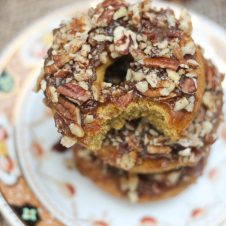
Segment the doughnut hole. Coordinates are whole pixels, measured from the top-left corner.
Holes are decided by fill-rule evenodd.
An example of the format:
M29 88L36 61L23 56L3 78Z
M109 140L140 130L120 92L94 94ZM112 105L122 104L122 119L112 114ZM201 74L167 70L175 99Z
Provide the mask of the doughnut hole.
M128 68L129 68L130 64L133 60L132 56L131 55L127 55L119 58L117 60L107 67L105 73L104 78L104 82L113 83L111 84L117 85L125 81L126 80L126 76Z
M126 55L128 56L123 56L115 60L114 61L108 58L106 63L98 67L96 71L97 76L96 83L100 83L104 82L111 83L114 85L117 85L123 82L125 82L126 78L127 71L130 65L130 64L133 60L132 56L130 55Z

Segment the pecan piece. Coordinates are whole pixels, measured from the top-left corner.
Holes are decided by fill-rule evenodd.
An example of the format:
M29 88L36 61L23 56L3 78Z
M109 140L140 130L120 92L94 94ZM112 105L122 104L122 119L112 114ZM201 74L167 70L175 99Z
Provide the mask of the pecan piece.
M105 26L109 25L112 20L113 16L115 12L113 9L106 9L101 15L98 19L97 21L97 25L100 26L102 25Z
M173 150L169 147L165 146L166 147L162 146L155 146L149 145L147 148L147 152L150 154L168 154Z
M61 71L57 71L54 75L54 77L59 78L63 78L71 74L71 72L67 70L59 70Z
M78 137L84 137L85 134L83 129L80 125L72 123L72 124L69 125L70 130L72 134Z
M44 73L47 74L52 74L56 72L57 72L58 68L56 65L57 64L52 64L50 65L46 65L44 68Z
M178 60L174 59L166 58L162 57L159 57L155 58L148 58L144 59L144 62L145 66L150 67L166 68L169 69L176 71L178 68L180 64L180 62Z
M96 134L98 131L99 133L99 131L101 127L100 122L99 122L95 120L96 121L91 122L93 123L85 124L83 127L84 131L88 132L89 133Z
M85 30L84 28L85 24L83 19L73 18L70 24L71 31L72 31L71 33L83 32Z
M132 101L133 97L133 92L131 91L124 95L119 97L114 97L112 98L112 102L118 106L119 107L124 107L128 106L128 104Z
M61 139L60 143L67 148L69 148L76 144L76 140L71 138L72 137L65 136Z
M56 109L57 113L66 119L77 123L80 124L81 124L81 120L80 111L76 106L65 99L63 98L59 98L59 100L57 104L56 105Z
M70 131L68 127L67 128L67 124L60 114L56 113L54 115L55 124L58 130L58 132L59 132L66 135L70 135Z
M71 98L80 102L80 103L84 103L85 102L91 98L91 93L88 91L84 89L78 85L71 83L67 83L63 85L58 87L57 90L58 93L70 98Z
M213 64L209 62L206 67L207 68L206 70L207 84L207 88L210 89L216 90L219 85L221 82L223 78L223 74L220 74L217 69L213 66Z
M196 83L194 79L189 77L184 77L180 79L180 88L183 93L190 94L194 94L196 92L197 88L197 87Z
M111 6L115 8L119 6L122 6L123 4L124 3L120 0L113 0L115 1L111 0L105 0L102 4L101 2L101 6L104 8L108 8L107 7Z
M67 54L65 53L66 54L57 55L53 55L52 57L56 65L56 66L60 68L61 67L67 63L73 58L71 57Z
M161 88L156 88L158 89L149 89L145 92L142 94L145 96L153 98L156 97L160 97L161 96L160 91Z

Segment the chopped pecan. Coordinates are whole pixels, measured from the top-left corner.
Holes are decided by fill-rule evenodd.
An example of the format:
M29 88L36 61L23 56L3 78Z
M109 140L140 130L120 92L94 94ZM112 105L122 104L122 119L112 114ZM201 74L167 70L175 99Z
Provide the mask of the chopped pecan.
M61 115L56 112L54 115L55 124L59 132L66 135L70 135L70 131L68 127L67 126L66 120L63 119Z
M181 50L181 48L179 48L179 46L173 49L173 51L174 56L179 60L177 61L180 61L182 63L184 63L184 59L183 54Z
M117 10L114 14L113 19L116 20L120 18L125 17L127 18L128 16L128 12L126 8L127 7L122 6L124 7L120 7L119 10Z
M189 41L189 42L185 44L186 45L182 47L182 51L183 55L184 56L188 54L190 55L194 55L196 51L196 47L193 41Z
M128 144L129 149L132 150L137 151L135 152L142 151L142 149L134 135L132 135L127 137L126 136L126 141Z
M77 123L80 124L81 124L81 118L79 109L73 104L67 100L63 98L59 98L59 100L57 104L56 105L56 109L57 113L66 119Z
M68 97L78 101L81 103L83 103L90 99L91 97L91 92L84 89L78 85L71 83L67 83L63 85L58 87L57 90L58 93L64 95L66 97Z
M97 21L97 25L102 26L100 25L105 26L106 26L110 24L112 20L113 16L115 12L114 9L106 9L100 16Z
M70 130L72 134L78 137L83 137L85 134L83 129L80 125L72 123L72 124L69 125Z
M70 24L70 27L73 32L74 33L79 32L83 32L84 30L84 25L85 27L84 20L81 19L83 18L73 18Z
M129 50L132 45L133 49L137 49L138 45L137 42L136 35L133 31L122 26L119 26L114 29L114 39L115 51L121 54L126 55L129 53Z
M197 86L194 79L189 77L184 77L180 79L180 87L183 93L190 94L194 94L196 92L197 88Z
M53 103L57 103L58 101L58 93L56 92L56 88L53 86L49 86L48 88L49 92L50 96L49 94L50 99Z
M101 126L99 122L95 120L95 121L92 122L84 125L83 128L85 132L86 130L86 132L94 134L100 130Z
M165 146L157 146L149 145L147 148L147 152L150 154L168 154L173 150L169 147L167 146L163 147Z
M182 98L178 100L175 102L174 111L180 111L186 108L189 104L189 102L187 98L186 97L182 97Z
M58 68L59 66L59 68L63 66L67 63L72 59L72 57L65 53L66 54L54 55L52 56L55 63Z
M71 138L71 137L64 136L61 140L60 143L67 148L69 148L76 144L76 140Z
M93 94L94 99L97 101L99 100L101 91L101 87L100 83L96 82L94 82L91 88L92 88Z
M149 89L145 92L142 94L145 96L153 98L156 97L160 97L161 95L160 91L161 89L162 88L159 88L155 89Z
M206 68L207 84L207 88L210 89L216 90L219 86L219 85L221 82L223 78L223 75L219 73L217 69L213 66L213 64L209 62L209 64L207 64Z
M146 81L141 81L136 84L136 88L139 92L144 93L148 91L148 82Z
M113 103L120 107L124 107L128 106L128 104L132 101L133 97L133 92L131 91L126 94L122 96L118 97L113 97L112 100Z
M105 0L105 1L101 3L101 6L104 8L111 6L115 8L116 7L124 5L122 4L124 3L120 0Z
M180 32L182 31L176 30L169 30L167 34L167 35L170 39L177 38L181 38L182 33Z
M57 64L52 64L50 65L46 65L44 68L44 73L47 74L52 74L56 72L57 72L58 68L56 65Z
M204 139L207 144L213 144L215 142L216 138L215 139L214 135L210 134L206 134L208 135L205 135Z
M178 60L174 59L166 58L162 57L158 57L156 58L148 58L144 59L144 65L148 67L152 67L165 68L170 69L176 71L178 68L180 64Z
M123 156L117 159L117 164L123 169L128 170L134 167L137 159L137 152L133 151L132 152L126 153L122 155Z
M58 77L56 78L60 77L58 78L63 78L71 74L71 72L67 70L59 70L61 71L57 71L54 75L54 77Z

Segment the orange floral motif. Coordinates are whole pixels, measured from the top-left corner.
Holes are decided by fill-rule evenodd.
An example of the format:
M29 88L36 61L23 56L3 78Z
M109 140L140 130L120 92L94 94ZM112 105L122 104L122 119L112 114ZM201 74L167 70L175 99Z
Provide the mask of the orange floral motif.
M43 155L43 150L39 143L38 143L34 141L33 141L32 145L33 151L37 158L38 157L39 157Z
M193 209L191 214L192 218L197 218L203 215L204 213L204 209L200 208L195 208L197 209Z
M14 167L14 165L12 159L7 155L0 158L0 167L6 172L11 172Z
M155 219L152 217L143 217L140 221L140 225L143 226L157 226L157 222L156 219Z
M94 221L92 225L95 226L109 226L106 222L99 220L95 221Z
M225 141L226 141L226 124L224 124L221 131L221 135L220 133L222 139Z
M208 173L208 175L209 179L213 180L217 180L216 179L218 175L218 170L216 168L212 168Z
M5 140L8 136L6 130L2 128L0 128L0 141L1 141Z
M64 193L67 197L71 197L75 195L76 191L74 186L73 185L69 183L65 183L64 185L63 183L63 189Z

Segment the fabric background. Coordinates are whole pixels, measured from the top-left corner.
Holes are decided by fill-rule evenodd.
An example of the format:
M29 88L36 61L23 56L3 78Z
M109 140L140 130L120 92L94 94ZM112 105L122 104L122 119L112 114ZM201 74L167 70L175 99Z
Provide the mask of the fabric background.
M0 52L10 43L10 41L17 37L18 33L31 24L34 20L39 18L58 8L74 2L75 0L13 0L0 0L0 30L1 34L0 39ZM175 2L184 5L185 7L205 16L206 16L220 24L222 26L226 28L226 0L170 0L171 2ZM0 214L0 226L9 226L5 221Z

